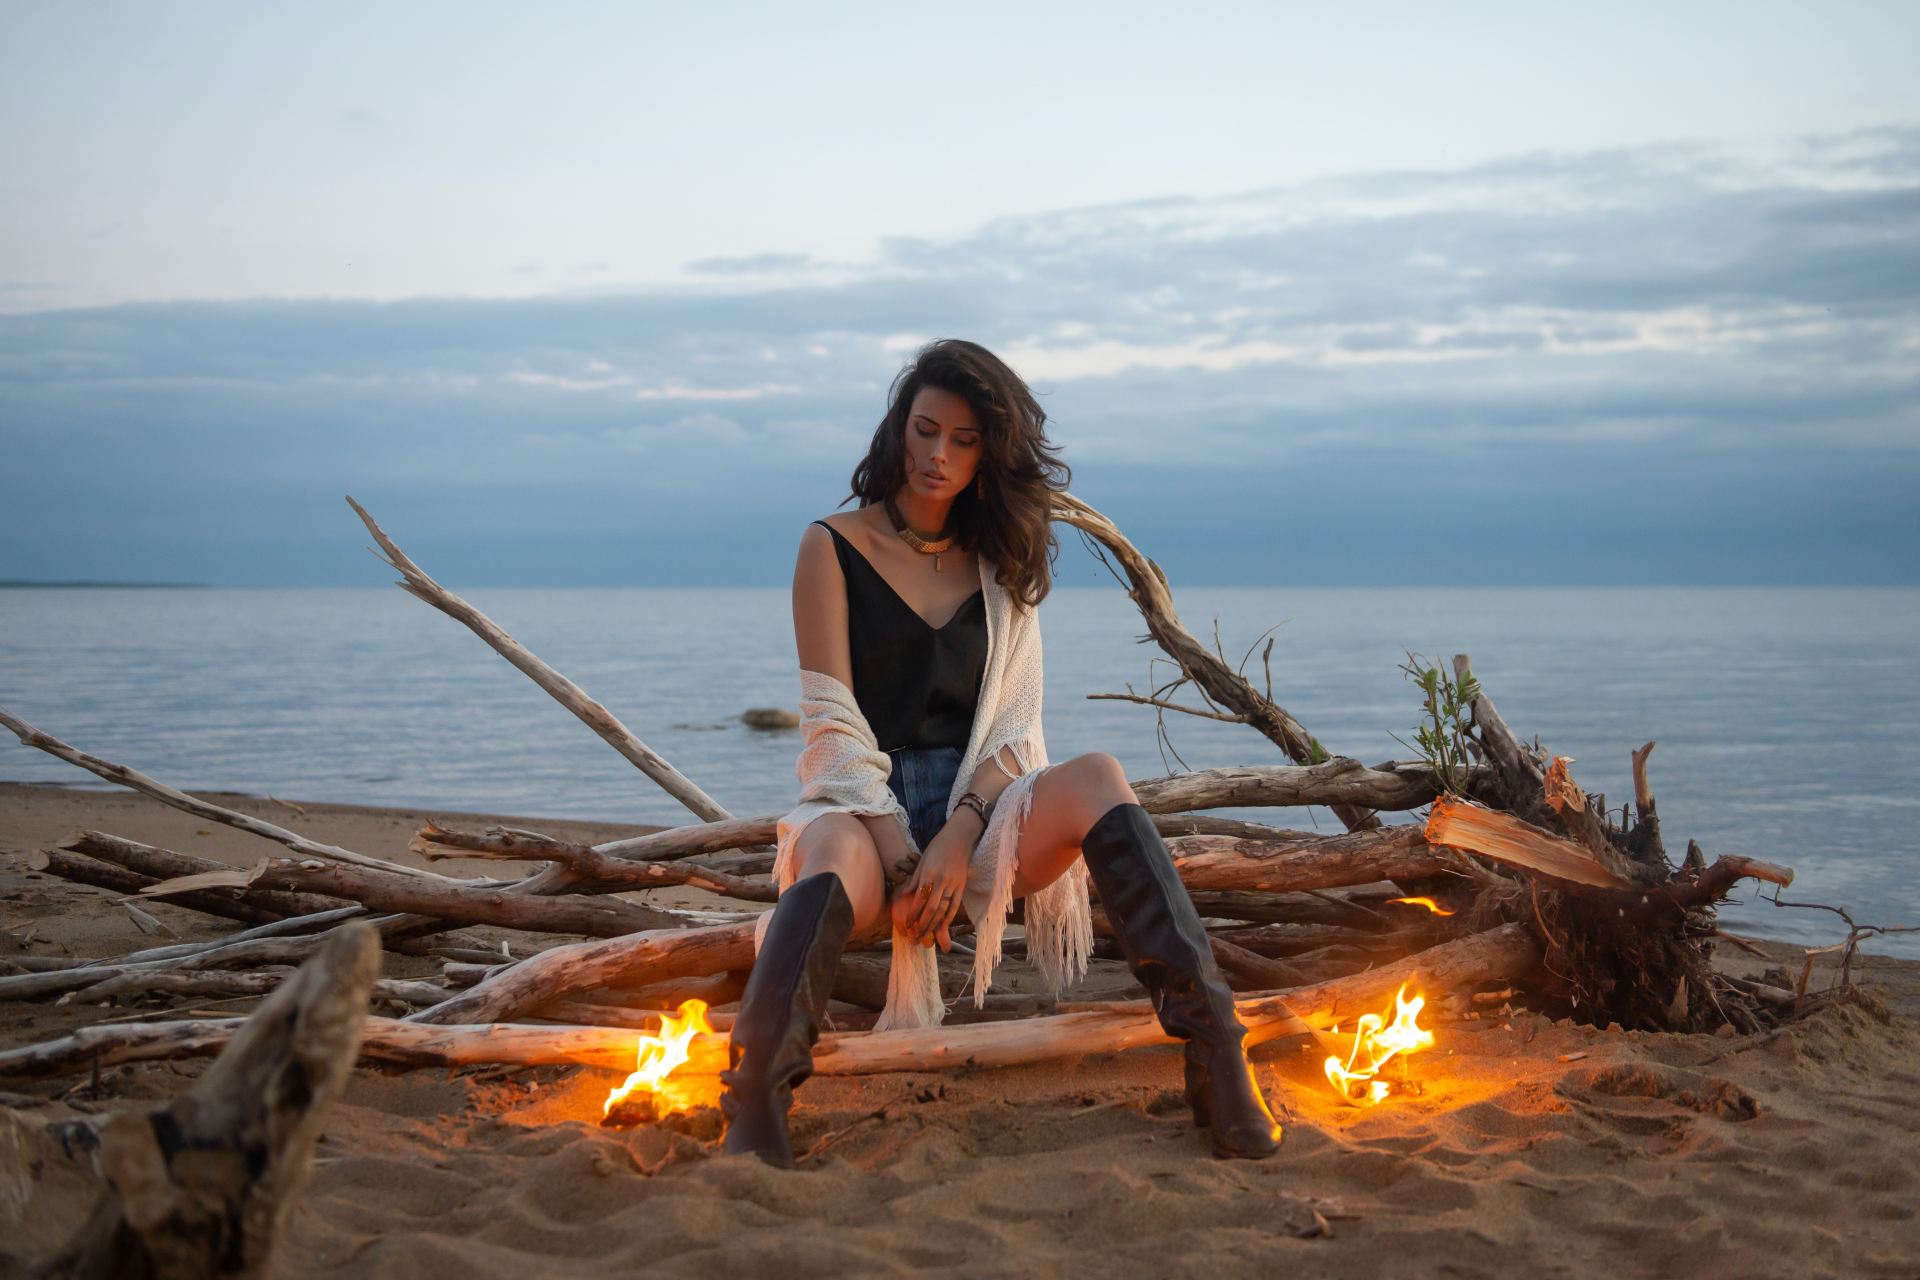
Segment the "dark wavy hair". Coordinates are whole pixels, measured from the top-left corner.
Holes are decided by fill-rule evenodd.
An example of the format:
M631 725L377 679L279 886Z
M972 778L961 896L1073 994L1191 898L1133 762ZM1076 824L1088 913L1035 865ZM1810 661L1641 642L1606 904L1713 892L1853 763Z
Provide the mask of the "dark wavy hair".
M890 390L888 408L875 432L867 454L853 471L849 500L859 499L863 505L881 502L904 483L905 451L904 434L913 399L922 388L934 387L965 398L982 430L981 494L972 483L954 501L950 523L959 545L996 563L997 577L1015 603L1035 609L1051 589L1051 564L1059 552L1050 519L1053 492L1067 490L1072 471L1045 436L1046 414L1025 382L994 354L978 344L960 339L941 339L924 346L896 377Z

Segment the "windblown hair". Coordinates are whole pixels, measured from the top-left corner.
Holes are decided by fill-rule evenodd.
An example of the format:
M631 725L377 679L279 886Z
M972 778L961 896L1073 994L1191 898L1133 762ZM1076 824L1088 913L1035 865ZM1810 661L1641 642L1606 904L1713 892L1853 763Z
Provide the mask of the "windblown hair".
M1051 563L1059 551L1050 520L1052 494L1067 490L1072 471L1045 436L1046 414L1027 385L1001 360L979 344L959 339L941 339L924 346L893 380L888 408L864 457L853 472L850 497L866 505L883 501L904 483L906 424L915 395L928 386L957 394L967 401L980 427L983 451L980 469L982 493L971 483L954 501L950 523L959 546L994 561L998 579L1016 604L1035 609L1051 590Z

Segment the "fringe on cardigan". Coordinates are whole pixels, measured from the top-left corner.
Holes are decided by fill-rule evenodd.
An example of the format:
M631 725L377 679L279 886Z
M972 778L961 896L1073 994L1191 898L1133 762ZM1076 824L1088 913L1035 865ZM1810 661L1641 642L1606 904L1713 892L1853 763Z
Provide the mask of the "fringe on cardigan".
M891 761L878 745L850 689L834 677L802 668L803 747L795 769L802 782L801 804L779 820L773 878L782 891L796 879L794 850L799 834L813 819L829 812L889 816L898 822L905 842L917 857L920 852L903 809L887 784ZM974 1004L980 1008L1003 950L1003 934L1012 907L1019 838L1031 809L1034 785L1049 767L1037 722L1004 731L998 740L984 742L977 759L998 759L1003 746L1021 771L999 795L987 827L971 856L962 903L975 927ZM1055 996L1086 973L1093 943L1085 864L1077 860L1057 881L1027 898L1026 927L1029 955ZM938 1026L948 1009L940 993L937 950L894 931L886 1003L875 1029ZM756 922L755 949L761 948L771 911ZM965 778L958 778L955 795L964 787Z

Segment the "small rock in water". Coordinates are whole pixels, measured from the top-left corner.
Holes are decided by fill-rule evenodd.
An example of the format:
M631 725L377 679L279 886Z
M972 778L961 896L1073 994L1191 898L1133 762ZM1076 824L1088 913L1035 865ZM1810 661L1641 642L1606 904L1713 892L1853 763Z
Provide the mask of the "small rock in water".
M750 728L761 729L776 729L797 728L801 721L797 714L784 708L753 708L741 713L740 720Z

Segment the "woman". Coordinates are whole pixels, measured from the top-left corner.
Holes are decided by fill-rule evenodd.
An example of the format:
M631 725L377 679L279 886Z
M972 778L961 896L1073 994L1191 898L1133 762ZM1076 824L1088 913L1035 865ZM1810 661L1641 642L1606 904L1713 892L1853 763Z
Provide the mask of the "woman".
M802 684L801 804L779 821L775 908L761 917L756 959L730 1035L730 1069L722 1075L726 1149L792 1168L786 1121L793 1087L812 1074L811 1052L846 938L890 920L894 936L887 1003L878 1027L935 1025L944 1013L932 947L950 950L952 924L963 907L975 929L974 995L983 1001L1013 899L1024 898L1028 952L1056 992L1084 971L1091 940L1087 885L1093 883L1135 975L1150 991L1162 1028L1185 1043L1185 1096L1218 1155L1261 1159L1276 1150L1280 1134L1243 1054L1244 1029L1168 851L1112 755L1091 753L1049 765L1040 728L1041 654L1037 607L1050 588L1051 499L1071 475L1044 436L1045 414L1025 384L994 355L974 343L944 339L926 346L893 383L888 410L851 482L860 509L808 525L795 564L793 610Z

